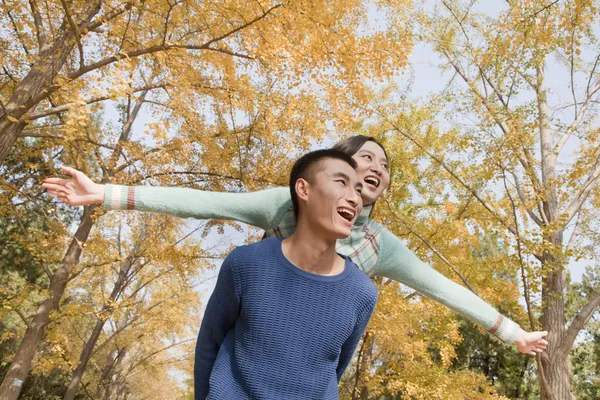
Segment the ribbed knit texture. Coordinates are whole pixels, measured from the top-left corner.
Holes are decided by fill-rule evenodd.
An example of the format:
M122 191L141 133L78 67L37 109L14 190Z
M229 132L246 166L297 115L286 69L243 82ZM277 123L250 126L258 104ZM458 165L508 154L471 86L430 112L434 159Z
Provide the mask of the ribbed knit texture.
M266 239L258 243L237 248L231 252L222 265L215 289L208 303L197 341L194 373L195 399L221 399L225 400L250 399L338 399L337 383L350 361L370 318L377 299L377 289L367 276L353 263L347 259L345 270L336 276L320 276L297 268L286 259L281 249L282 239Z
M426 296L442 303L476 323L505 342L512 343L516 340L520 325L505 317L475 294L424 263L393 234L368 217L371 207L366 206L357 220L349 237L337 242L337 251L350 257L368 276L382 276L405 284ZM194 189L107 185L104 205L105 209L131 209L167 213L183 217L229 219L243 222L265 229L267 237L288 237L296 230L290 195L288 188L274 188L256 192L240 193L207 192Z

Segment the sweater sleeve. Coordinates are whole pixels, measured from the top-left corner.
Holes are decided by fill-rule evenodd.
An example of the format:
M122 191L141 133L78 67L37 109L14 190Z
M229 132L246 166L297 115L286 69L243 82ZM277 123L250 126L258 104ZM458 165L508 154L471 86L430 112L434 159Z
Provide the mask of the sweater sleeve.
M236 282L235 275L235 250L227 256L222 265L219 273L215 288L208 302L202 322L196 344L194 370L194 384L195 400L203 400L208 396L210 376L220 348L227 334L234 326L239 316L241 304L241 290Z
M336 367L337 380L340 381L354 354L362 336L367 326L376 304L377 298L377 291L373 284L373 292L370 294L369 303L364 309L359 318L351 335L344 343L341 350L337 368Z
M381 238L381 252L373 274L386 277L400 282L407 285L428 297L445 305L476 323L505 342L513 344L516 339L520 326L504 316L478 296L466 288L456 283L421 261L392 233L384 229Z
M244 193L212 192L183 188L132 186L126 186L107 184L105 192L104 209L133 210L164 213L186 218L191 217L199 219L222 219L240 221L264 229L268 229L277 225L292 205L289 189L283 187L254 192Z

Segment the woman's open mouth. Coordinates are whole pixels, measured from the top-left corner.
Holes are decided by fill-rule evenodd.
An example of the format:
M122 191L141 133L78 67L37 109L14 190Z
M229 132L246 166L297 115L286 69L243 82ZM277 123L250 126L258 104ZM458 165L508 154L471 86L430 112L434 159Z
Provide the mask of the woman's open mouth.
M380 183L380 179L378 177L371 175L364 178L364 182L368 185L373 189L377 189Z

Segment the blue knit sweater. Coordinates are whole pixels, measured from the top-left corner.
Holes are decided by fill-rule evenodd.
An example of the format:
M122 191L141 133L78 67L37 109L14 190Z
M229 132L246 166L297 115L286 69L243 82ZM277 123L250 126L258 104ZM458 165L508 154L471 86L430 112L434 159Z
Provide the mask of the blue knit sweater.
M282 240L274 238L238 248L231 252L222 265L216 286L208 303L197 340L194 371L195 399L338 399L337 383L348 365L372 314L377 298L377 289L367 276L351 261L347 258L344 272L334 276L325 276L313 274L296 267L287 260L282 251Z

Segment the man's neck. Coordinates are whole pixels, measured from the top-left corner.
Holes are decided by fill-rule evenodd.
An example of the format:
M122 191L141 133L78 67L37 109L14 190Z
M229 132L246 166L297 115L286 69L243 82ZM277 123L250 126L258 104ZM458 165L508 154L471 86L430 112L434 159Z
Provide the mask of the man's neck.
M336 240L332 240L324 238L305 224L299 221L295 231L291 236L283 240L282 246L282 250L286 258L297 267L306 271L320 275L336 275L344 271L345 265L345 260L336 253Z

